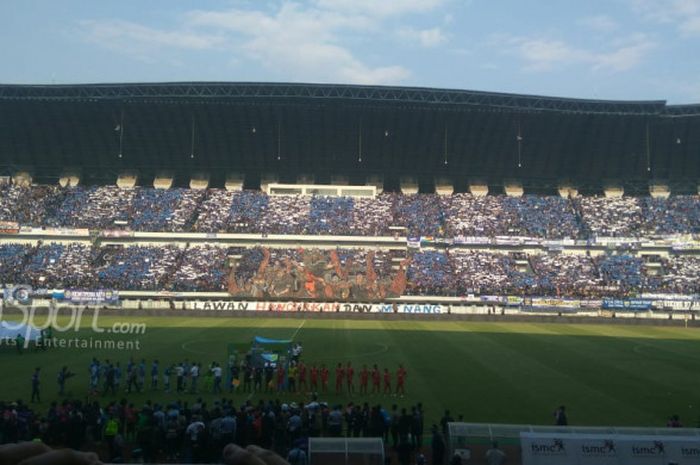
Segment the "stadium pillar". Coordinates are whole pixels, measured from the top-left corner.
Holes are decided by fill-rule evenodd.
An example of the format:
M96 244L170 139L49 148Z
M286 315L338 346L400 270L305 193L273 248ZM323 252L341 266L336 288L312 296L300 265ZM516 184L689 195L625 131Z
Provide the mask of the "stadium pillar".
M349 185L349 179L347 176L337 175L332 175L331 178L331 184L339 186L342 186Z
M190 181L190 189L197 189L202 190L208 188L209 184L209 174L194 174Z
M153 183L153 187L157 189L170 189L173 184L173 176L168 173L158 173L154 179Z
M261 176L261 181L260 185L262 193L263 192L268 192L270 184L274 184L278 182L278 177L276 174L272 173L266 173Z
M510 197L520 197L523 195L524 191L522 184L514 182L509 182L504 185L506 195Z
M116 185L120 188L131 188L135 187L138 179L137 173L133 172L123 172L117 176Z
M229 173L226 179L225 184L225 189L228 191L239 191L243 189L244 181L244 176L240 173Z
M484 183L477 182L469 183L469 189L470 193L476 197L483 197L488 195L488 185Z
M20 186L29 186L32 184L33 180L32 176L29 172L25 171L19 171L14 174L12 178L13 183Z
M383 192L384 186L384 181L382 176L380 175L372 175L367 178L367 180L366 184L370 186L374 186L376 189L377 194L381 194Z
M400 188L402 193L407 194L417 194L419 189L419 185L415 177L403 176L400 180Z
M79 185L80 180L80 176L78 172L65 171L59 178L59 185L62 187L74 187Z
M299 174L296 179L296 183L299 184L315 184L314 177L312 174L305 173L307 174Z
M435 193L442 195L451 195L454 191L454 186L452 182L447 178L441 177L435 178Z
M649 185L649 190L651 197L656 198L668 198L670 194L670 190L668 184L653 183Z
M577 188L570 185L561 185L558 189L559 194L562 198L577 197L579 192Z
M604 188L604 194L606 198L621 198L624 194L624 187L620 185L609 185Z

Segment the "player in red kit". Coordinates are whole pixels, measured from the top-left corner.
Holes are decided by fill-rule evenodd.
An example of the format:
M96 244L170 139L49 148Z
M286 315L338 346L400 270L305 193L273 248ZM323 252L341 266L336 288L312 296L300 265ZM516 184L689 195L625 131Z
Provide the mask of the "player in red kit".
M398 395L400 394L402 398L405 393L405 380L407 373L403 366L400 364L396 374L397 382L395 394Z
M323 364L321 370L322 392L325 393L327 392L328 388L329 375L329 371L325 365L326 364Z
M345 375L347 384L348 394L352 395L354 392L354 368L352 367L350 362L348 362L345 371Z
M383 392L385 395L387 394L391 395L392 392L391 387L391 375L388 369L386 368L385 368L383 376L384 382L384 388Z
M285 389L285 381L286 375L284 367L280 364L277 367L277 389L279 393Z
M336 381L336 385L335 389L337 395L342 393L342 389L345 372L343 367L341 363L338 363L335 373Z
M310 369L310 385L311 389L314 393L318 391L318 369L314 364Z
M379 369L376 363L373 367L371 374L373 387L372 390L372 394L376 394L380 393L380 385L381 377Z
M360 382L360 394L364 394L366 395L368 391L368 384L369 372L366 365L363 365L363 367L359 374Z
M307 388L306 378L307 376L307 368L303 362L299 362L298 367L297 380L297 384L299 392L305 392Z

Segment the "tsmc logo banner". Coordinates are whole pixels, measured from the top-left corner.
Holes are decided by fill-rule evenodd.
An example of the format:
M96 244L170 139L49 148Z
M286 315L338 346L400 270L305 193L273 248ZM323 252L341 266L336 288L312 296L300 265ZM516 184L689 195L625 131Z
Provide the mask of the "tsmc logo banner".
M613 434L605 435L601 434L539 433L521 433L522 465L666 465L670 464L685 465L700 465L700 439L695 437L675 436L640 436Z

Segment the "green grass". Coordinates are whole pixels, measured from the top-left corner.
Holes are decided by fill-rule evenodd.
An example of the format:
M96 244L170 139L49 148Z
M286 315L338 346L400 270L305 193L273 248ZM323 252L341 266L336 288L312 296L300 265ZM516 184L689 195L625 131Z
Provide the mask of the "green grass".
M400 362L408 369L408 395L404 399L354 396L353 401L410 406L419 400L426 407L427 423L437 422L446 407L471 422L551 424L553 410L560 404L566 404L571 425L626 425L661 426L670 414L678 413L687 426L696 426L700 412L700 367L699 334L695 329L668 327L465 322L395 321L257 318L100 317L100 326L107 327L116 321L142 322L147 324L146 334L138 336L119 336L124 339L140 338L141 350L133 353L104 350L56 349L45 352L28 351L20 355L8 347L0 351L0 362L5 378L0 385L0 399L29 398L31 373L36 365L42 367L42 408L57 397L56 372L64 364L79 374L67 383L72 397L84 398L88 381L88 366L91 358L121 360L123 367L130 356L176 363L186 358L207 364L214 360L224 363L229 342L246 349L254 335L284 338L295 337L304 344L306 363L326 363L330 368L338 362L352 361L355 366L377 363L394 371ZM175 394L146 392L129 397L138 405L147 399L177 399ZM84 328L77 336L85 339L96 335ZM325 400L348 402L349 398L330 395ZM242 402L248 395L237 394L233 397ZM194 396L178 396L191 401ZM305 400L300 396L285 399Z

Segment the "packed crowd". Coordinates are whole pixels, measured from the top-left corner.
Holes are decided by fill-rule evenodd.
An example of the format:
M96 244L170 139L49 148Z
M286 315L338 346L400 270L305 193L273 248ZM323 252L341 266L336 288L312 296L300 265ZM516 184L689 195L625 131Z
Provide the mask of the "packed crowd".
M568 254L555 251L539 254L510 253L459 249L414 251L348 248L322 249L315 248L295 249L224 247L210 245L123 246L111 245L99 247L73 243L37 244L0 244L0 279L3 284L29 284L36 288L80 288L93 289L227 292L237 297L264 300L283 300L306 299L330 301L375 301L402 295L445 296L496 295L583 297L624 297L646 292L689 294L700 294L700 257L684 255L642 257L622 252L611 252L598 255Z
M23 187L4 183L0 188L0 221L10 221L30 226L112 229L128 228L141 231L183 231L270 234L393 235L453 237L460 236L526 236L555 239L600 236L635 237L659 234L700 233L700 196L673 196L666 199L645 197L633 198L580 197L569 199L553 196L526 195L521 197L493 196L479 197L464 193L450 195L382 193L373 198L334 197L290 195L273 197L257 191L230 192L222 189L197 190L176 188L167 190L138 187L126 189L114 186L61 188L56 186Z

